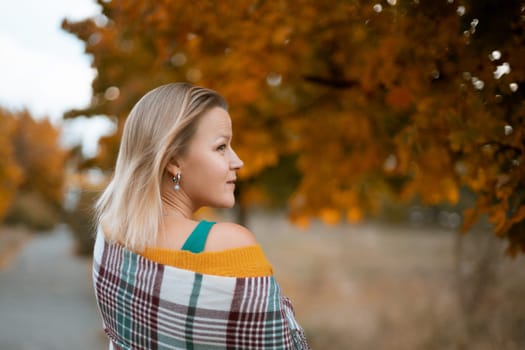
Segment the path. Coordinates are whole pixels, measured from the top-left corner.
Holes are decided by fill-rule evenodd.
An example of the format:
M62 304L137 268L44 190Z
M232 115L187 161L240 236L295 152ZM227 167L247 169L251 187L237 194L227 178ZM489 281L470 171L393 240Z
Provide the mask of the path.
M107 349L107 345L96 306L91 283L90 260L76 257L73 253L73 241L65 226L61 226L52 233L39 235L30 240L8 267L0 272L0 349L13 350L60 350L64 349L89 350Z

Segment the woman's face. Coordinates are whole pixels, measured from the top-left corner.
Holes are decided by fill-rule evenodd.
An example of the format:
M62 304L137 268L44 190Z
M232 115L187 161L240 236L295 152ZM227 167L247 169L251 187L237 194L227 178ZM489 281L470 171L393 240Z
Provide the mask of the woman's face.
M232 126L231 119L227 111L216 106L204 114L199 121L196 132L191 140L187 151L178 161L179 168L182 175L180 187L195 208L206 206L221 208L233 206L235 202L234 193L236 177L236 171L242 167L243 163L236 154L231 147L232 133Z

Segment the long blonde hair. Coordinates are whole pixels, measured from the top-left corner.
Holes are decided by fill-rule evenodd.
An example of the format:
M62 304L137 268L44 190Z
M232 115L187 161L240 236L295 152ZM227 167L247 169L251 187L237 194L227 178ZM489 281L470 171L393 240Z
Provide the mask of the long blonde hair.
M214 107L228 108L224 98L212 90L194 86L188 83L172 83L155 88L142 97L132 109L125 124L113 178L96 203L97 222L103 229L105 237L111 241L121 243L129 249L139 252L155 242L162 218L161 184L167 164L173 157L184 154L187 146L197 127L198 121L203 114Z

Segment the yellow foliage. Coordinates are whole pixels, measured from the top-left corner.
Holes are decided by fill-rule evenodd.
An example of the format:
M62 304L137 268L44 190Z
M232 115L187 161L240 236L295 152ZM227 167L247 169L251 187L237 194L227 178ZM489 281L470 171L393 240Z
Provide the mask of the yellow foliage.
M339 210L332 208L324 208L320 211L319 215L322 221L327 224L330 225L335 225L339 223L341 218L341 215Z
M290 36L292 33L292 28L288 26L281 26L275 30L272 36L272 40L274 45L280 45L284 44L288 40L289 40Z
M504 233L503 229L505 226L507 222L506 214L504 210L500 210L499 208L496 208L496 210L491 210L489 214L489 218L495 228L494 229L495 233L501 235Z
M14 131L16 127L16 121L8 112L1 108L0 109L0 221L2 220L13 200L18 190L18 186L23 178L23 171L17 163L12 142Z
M36 121L26 112L22 112L15 116L18 120L17 127L13 136L13 140L18 164L24 169L25 177L24 181L20 185L20 189L27 192L38 192L47 200L58 207L63 201L64 169L67 153L66 151L61 149L59 143L59 131L53 127L47 119Z
M300 228L306 230L310 225L310 217L305 215L302 215L298 216L293 216L290 218L293 224L294 224Z
M462 225L461 230L464 233L468 231L471 227L478 219L479 215L478 210L477 210L473 208L469 208L463 211L463 221Z
M0 108L0 220L4 217L14 201L17 194L26 193L37 193L46 201L46 205L51 205L57 207L62 204L66 152L59 147L59 132L46 120L36 122L27 111L13 113Z
M245 165L240 177L256 184L258 175L275 166L283 156L296 156L299 179L291 180L304 202L291 210L305 216L316 215L328 208L350 208L346 214L349 221L359 221L373 205L359 206L332 193L356 190L363 182L370 181L390 195L408 201L418 194L428 203L459 202L459 187L467 187L483 200L476 205L480 212L490 212L501 231L508 228L498 201L513 201L519 207L525 205L517 190L525 184L523 171L518 171L524 154L523 96L521 92L525 68L524 51L525 21L513 21L523 15L509 10L484 18L483 27L492 29L463 35L465 18L472 18L483 2L465 1L465 16L458 16L456 2L400 2L377 11L377 1L310 1L306 0L209 2L135 1L114 0L98 2L112 24L100 28L91 20L74 23L65 22L63 26L86 43L86 51L91 55L98 74L93 84L93 104L73 114L114 114L122 123L131 107L144 92L162 83L187 80L188 69L198 67L201 74L198 83L218 90L228 99L234 123L234 144ZM503 53L513 69L498 80L493 72L502 61L490 59L487 54L495 49ZM102 159L111 160L118 147L118 135L101 148ZM122 97L112 102L103 100L105 90L112 85L119 86ZM506 188L496 186L501 173L510 176ZM385 171L384 162L391 155L395 155L395 163ZM392 177L403 179L392 185ZM183 53L183 60L172 58Z
M386 103L396 109L401 110L408 108L412 102L412 97L410 93L407 89L400 87L395 87L390 90L386 97Z
M358 207L356 206L357 207L353 207L347 210L346 217L349 223L356 223L362 220L364 215L363 214L362 210Z
M485 169L479 168L476 173L474 177L468 179L468 183L471 188L475 191L479 191L487 187L487 177L484 170Z
M242 204L250 205L265 204L268 202L268 194L261 189L256 187L246 187L248 188L242 190L241 192L241 196L240 200Z
M457 186L451 178L445 178L442 182L443 189L444 193L444 196L448 202L449 203L453 205L457 204L459 200L459 190Z

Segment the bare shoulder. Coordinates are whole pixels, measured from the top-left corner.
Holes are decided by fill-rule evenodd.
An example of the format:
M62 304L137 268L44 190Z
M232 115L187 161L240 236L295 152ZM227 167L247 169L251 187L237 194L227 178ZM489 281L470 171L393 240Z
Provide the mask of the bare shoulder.
M258 244L254 234L244 226L233 223L225 222L220 222L212 226L206 245L206 250L212 251L216 251L252 246Z

